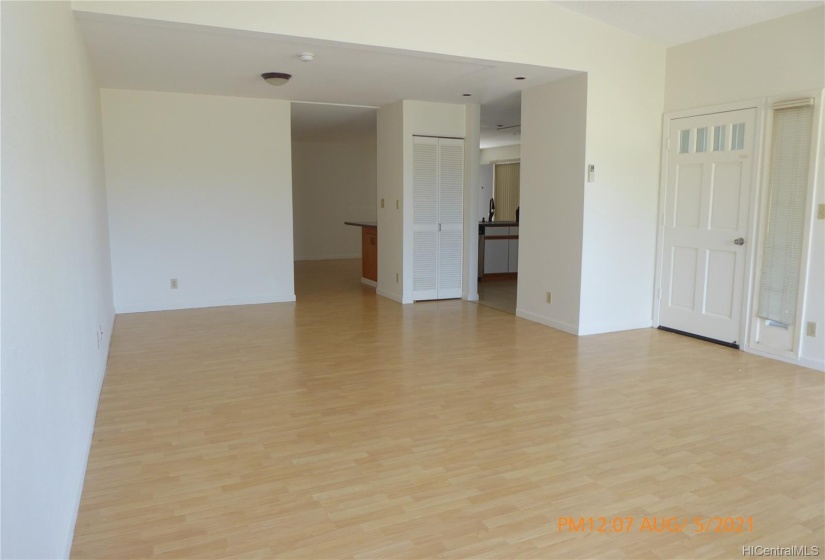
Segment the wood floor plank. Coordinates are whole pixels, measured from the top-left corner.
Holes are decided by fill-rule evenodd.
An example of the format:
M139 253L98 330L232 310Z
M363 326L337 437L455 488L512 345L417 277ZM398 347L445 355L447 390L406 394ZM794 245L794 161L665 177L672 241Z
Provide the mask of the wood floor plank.
M825 547L825 379L821 373L669 333L649 329L578 338L487 307L456 300L400 306L360 284L359 260L296 262L297 302L117 316L72 551L72 558L379 558L739 558L745 545ZM696 534L691 527L675 532L640 531L643 518L705 519L712 516L752 517L753 531ZM633 517L635 525L628 533L559 530L559 518Z

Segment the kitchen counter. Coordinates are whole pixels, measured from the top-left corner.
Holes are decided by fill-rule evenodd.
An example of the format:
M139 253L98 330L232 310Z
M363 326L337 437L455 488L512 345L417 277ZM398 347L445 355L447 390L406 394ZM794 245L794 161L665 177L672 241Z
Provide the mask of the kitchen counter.
M345 225L349 225L363 227L372 227L377 228L377 222L370 222L352 221L354 222L344 221Z
M515 278L517 273L518 265L519 222L515 221L495 221L491 222L479 222L478 280L487 279L494 279Z
M488 222L479 222L479 226L491 226L495 227L497 226L502 227L506 226L511 227L515 227L519 226L519 222L515 221L498 221Z

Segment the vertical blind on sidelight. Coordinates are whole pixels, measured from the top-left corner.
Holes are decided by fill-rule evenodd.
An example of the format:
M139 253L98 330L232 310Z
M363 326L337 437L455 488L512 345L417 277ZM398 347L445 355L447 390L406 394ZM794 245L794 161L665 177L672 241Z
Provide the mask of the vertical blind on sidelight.
M519 204L520 163L511 163L507 164L495 164L494 198L496 207L495 218L496 221L516 221L516 210Z
M759 317L788 325L795 324L802 258L804 220L808 189L808 177L814 108L812 98L798 101L774 104L773 119L773 135L767 193L767 211L762 256L758 310Z

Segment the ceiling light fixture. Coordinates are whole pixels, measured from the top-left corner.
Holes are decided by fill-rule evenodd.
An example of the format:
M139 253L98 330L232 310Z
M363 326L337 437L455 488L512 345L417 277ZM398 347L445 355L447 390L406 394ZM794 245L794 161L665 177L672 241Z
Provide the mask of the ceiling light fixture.
M292 76L286 73L272 72L264 73L261 76L267 83L273 86L281 86L286 84L290 80Z
M314 60L315 54L311 52L302 52L298 54L298 58L303 62L310 62Z

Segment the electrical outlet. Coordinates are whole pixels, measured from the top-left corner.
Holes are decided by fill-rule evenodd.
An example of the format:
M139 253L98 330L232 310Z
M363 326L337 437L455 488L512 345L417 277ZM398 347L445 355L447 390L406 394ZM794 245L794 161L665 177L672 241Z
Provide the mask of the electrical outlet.
M178 280L175 278L174 278L170 280L170 283L171 289L178 289Z
M399 210L400 208L400 202L397 198L396 203L396 209Z
M806 332L807 336L812 337L816 337L816 334L817 326L816 322L810 321L812 322L807 322L806 328Z
M385 207L384 199L382 199L384 198L380 199L380 207L383 208Z
M818 204L818 211L817 218L821 220L825 220L825 204Z
M546 303L551 304L552 302L552 296L550 291L546 292Z
M399 273L396 273L395 278L396 283L399 283Z

